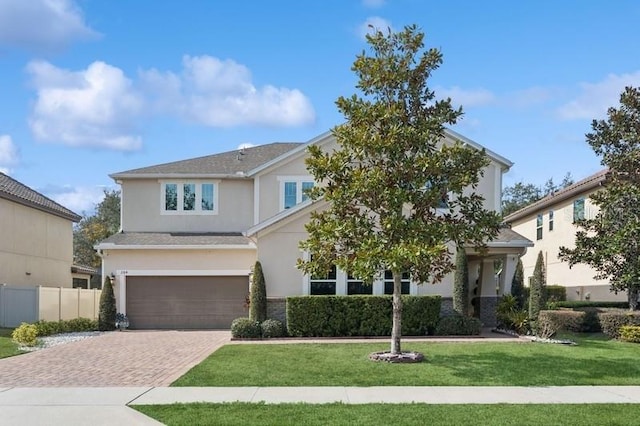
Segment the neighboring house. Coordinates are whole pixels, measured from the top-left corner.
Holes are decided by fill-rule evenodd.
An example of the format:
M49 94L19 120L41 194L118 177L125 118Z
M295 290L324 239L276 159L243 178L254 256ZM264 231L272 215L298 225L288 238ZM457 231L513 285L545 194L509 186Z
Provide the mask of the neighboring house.
M0 173L0 284L4 283L13 286L32 286L72 287L73 247L73 224L82 218L75 213L5 174Z
M256 260L261 262L266 282L269 316L283 320L286 296L317 294L390 294L389 275L385 274L371 286L363 286L361 282L337 269L323 277L305 277L296 267L296 259L309 255L299 250L298 243L307 236L304 226L313 210L323 208L324 202L307 200L304 190L315 184L305 165L308 145L315 144L328 151L336 146L335 138L328 131L306 143L276 143L116 173L110 176L121 186L122 210L121 231L95 246L103 260L103 276L112 276L119 311L127 314L133 328L205 328L228 327L233 318L246 315L250 272ZM497 239L488 243L489 250L481 255L469 249L470 280L479 283L476 293L479 298L480 314L488 325L495 321L495 306L499 294L509 290L517 259L532 243L511 230L503 229ZM487 150L490 164L485 170L478 189L484 196L486 209L500 210L502 175L513 164L499 155ZM452 275L442 283L418 285L407 277L402 290L412 295L439 294L450 301L452 294ZM447 131L444 143L459 141L481 150L478 144L452 131ZM495 260L503 260L504 269L497 293L494 271Z
M91 287L91 280L93 276L98 275L98 270L92 267L83 265L78 265L74 264L71 268L72 276L72 287L75 288L89 289L94 287Z
M594 280L595 271L587 265L578 264L570 268L568 262L561 262L558 257L560 246L575 248L576 219L594 218L598 211L592 203L589 196L599 189L605 181L607 170L603 170L552 194L528 206L505 217L505 222L511 225L513 230L535 242L533 247L522 257L526 285L531 280L538 254L541 250L545 260L547 285L559 285L567 287L567 300L591 300L604 301L617 300L622 301L626 300L626 293L610 293L608 280Z

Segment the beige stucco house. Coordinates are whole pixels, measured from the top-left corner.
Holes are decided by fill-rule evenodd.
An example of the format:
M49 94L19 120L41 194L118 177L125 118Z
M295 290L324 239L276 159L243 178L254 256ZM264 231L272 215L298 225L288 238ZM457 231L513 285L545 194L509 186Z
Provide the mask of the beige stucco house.
M575 248L575 235L577 228L574 223L576 219L593 218L597 213L597 207L591 203L590 196L601 187L606 178L606 170L601 171L565 188L505 217L505 222L511 225L513 230L533 241L534 245L522 258L526 285L533 275L538 253L542 252L545 260L547 284L567 287L567 300L622 301L626 300L626 293L610 293L608 280L594 280L595 271L587 265L578 264L570 268L568 263L560 261L558 257L560 246Z
M37 286L72 287L74 273L76 278L84 277L88 275L86 270L78 270L73 264L73 224L82 218L75 213L5 174L0 173L0 284L30 287Z
M298 243L307 236L304 227L312 210L323 208L323 202L308 201L303 190L315 185L305 166L306 149L311 143L329 151L337 144L331 133L327 132L305 143L276 143L116 173L110 176L122 187L122 230L96 246L103 260L103 274L114 277L114 285L119 311L127 314L134 328L204 328L227 327L234 318L245 315L251 269L257 259L261 262L266 280L269 316L284 320L284 301L287 296L322 294L384 294L390 292L389 279L383 274L378 282L365 287L342 271L336 270L322 279L312 279L296 269L296 260L307 255L299 250ZM496 240L489 242L489 251L482 256L469 250L470 280L480 283L476 291L489 323L499 294L508 292L517 260L532 242L508 229L503 229ZM506 158L487 150L491 162L485 171L478 190L484 195L486 208L500 210L502 175L513 165ZM419 285L407 278L403 285L405 293L416 295L437 294L449 299L452 295L452 277L437 285ZM447 131L443 144L459 141L481 150L478 144L452 131ZM504 270L498 283L494 274L494 260L503 260Z

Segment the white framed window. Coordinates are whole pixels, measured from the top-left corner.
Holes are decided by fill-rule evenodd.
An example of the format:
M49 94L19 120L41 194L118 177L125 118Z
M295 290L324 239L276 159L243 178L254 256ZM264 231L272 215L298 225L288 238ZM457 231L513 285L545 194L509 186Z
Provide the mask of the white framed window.
M280 184L280 188L279 205L280 211L290 208L308 199L305 191L314 187L314 182L312 176L279 176L278 180Z
M173 214L212 215L218 214L218 181L184 180L178 180L174 181L160 181L161 187L161 214L169 215Z
M543 237L543 216L542 214L538 214L536 218L536 239L540 241Z

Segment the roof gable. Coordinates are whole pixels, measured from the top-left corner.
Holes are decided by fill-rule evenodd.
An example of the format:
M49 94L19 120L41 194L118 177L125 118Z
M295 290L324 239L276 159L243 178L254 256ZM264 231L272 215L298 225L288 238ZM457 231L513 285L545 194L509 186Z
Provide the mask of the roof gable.
M80 221L81 216L34 190L3 173L0 172L0 198L6 199L28 207L34 208L69 220L75 222Z

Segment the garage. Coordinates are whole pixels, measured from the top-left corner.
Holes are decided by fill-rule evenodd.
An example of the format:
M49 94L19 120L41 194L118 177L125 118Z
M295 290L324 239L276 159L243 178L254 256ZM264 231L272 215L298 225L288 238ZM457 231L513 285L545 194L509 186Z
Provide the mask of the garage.
M229 328L233 319L249 315L246 303L249 286L247 276L126 276L126 310L131 329L206 329Z

